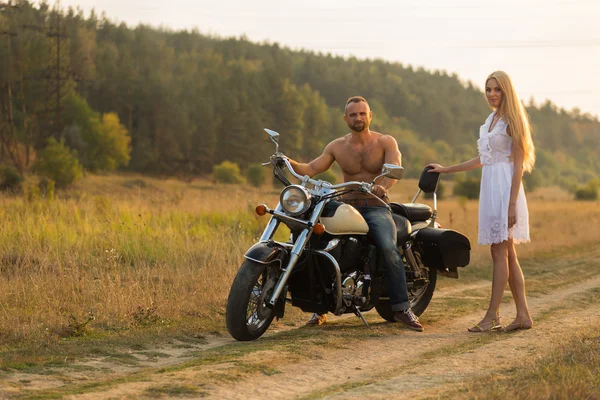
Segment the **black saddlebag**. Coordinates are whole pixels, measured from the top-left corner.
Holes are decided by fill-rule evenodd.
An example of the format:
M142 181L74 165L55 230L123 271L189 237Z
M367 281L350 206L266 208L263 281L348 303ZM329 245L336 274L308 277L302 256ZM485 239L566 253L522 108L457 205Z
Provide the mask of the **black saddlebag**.
M470 261L470 252L471 248L469 239L460 233L450 229L428 228L424 228L419 231L416 236L416 240L421 256L423 264L427 267L442 270L454 270L458 267L464 267L468 265Z

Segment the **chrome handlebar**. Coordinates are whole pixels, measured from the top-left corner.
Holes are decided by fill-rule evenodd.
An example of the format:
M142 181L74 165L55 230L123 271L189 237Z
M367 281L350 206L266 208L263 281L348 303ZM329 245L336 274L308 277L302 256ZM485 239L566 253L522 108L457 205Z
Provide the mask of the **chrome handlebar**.
M287 157L281 153L277 153L271 156L271 162L263 164L264 166L269 164L276 165L280 159L285 165L292 175L302 182L334 190L341 189L353 186L358 186L359 191L368 194L377 199L384 205L388 205L379 197L371 192L375 184L374 182L369 183L358 181L350 181L334 185L328 182L321 180L316 180L311 178L307 175L299 175L293 168Z

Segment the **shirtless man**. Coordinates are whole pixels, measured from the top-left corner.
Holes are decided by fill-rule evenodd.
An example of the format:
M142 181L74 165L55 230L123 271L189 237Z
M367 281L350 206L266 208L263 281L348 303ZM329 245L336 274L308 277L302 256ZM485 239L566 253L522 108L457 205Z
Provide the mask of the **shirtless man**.
M370 182L380 173L384 163L401 165L401 155L396 141L393 137L370 131L369 127L372 116L369 105L363 97L355 96L347 99L344 118L351 132L333 141L326 146L322 155L307 164L289 160L295 171L304 175L314 176L329 169L336 160L343 172L344 181L359 181ZM369 233L372 237L376 246L383 256L389 285L390 300L395 320L416 331L422 331L423 327L411 309L406 284L405 269L396 242L396 228L390 209L377 200L366 194L353 194L351 198L344 198L345 202L354 206L365 219L369 227ZM374 186L373 193L388 202L387 191L397 180L385 178L379 184ZM314 314L307 325L320 325L326 321L326 314Z

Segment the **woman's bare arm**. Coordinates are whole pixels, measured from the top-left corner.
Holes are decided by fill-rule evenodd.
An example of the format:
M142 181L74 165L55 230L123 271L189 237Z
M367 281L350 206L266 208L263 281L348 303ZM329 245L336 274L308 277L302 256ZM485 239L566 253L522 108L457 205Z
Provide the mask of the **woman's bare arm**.
M524 171L523 167L524 155L524 149L513 141L512 146L512 150L514 166L514 170L511 184L511 188L509 201L508 224L509 228L516 224L516 204L522 181Z
M434 167L428 172L448 173L461 172L471 170L482 167L483 164L481 164L480 157L476 157L472 159L462 163L447 167L442 166L439 164L428 164L429 167Z

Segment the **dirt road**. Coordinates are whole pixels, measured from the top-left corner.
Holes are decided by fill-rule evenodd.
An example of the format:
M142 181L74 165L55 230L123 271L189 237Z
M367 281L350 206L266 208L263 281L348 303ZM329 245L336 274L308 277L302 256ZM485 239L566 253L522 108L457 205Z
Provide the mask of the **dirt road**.
M573 323L589 326L596 324L600 329L600 271L596 255L582 258L587 265L598 271L585 280L568 284L544 294L536 293L528 298L535 324L534 329L512 333L467 333L466 328L481 319L483 308L453 317L450 300L469 296L473 293L488 293L490 282L482 282L435 293L434 302L449 305L447 316L426 325L423 333L408 331L395 324L384 323L374 312L366 314L372 328L361 327L360 321L353 317L332 318L327 326L312 328L290 328L280 323L275 326L275 332L253 343L235 343L227 337L210 338L207 343L190 347L175 343L155 349L162 355L134 354L138 361L136 365L124 365L100 359L79 363L78 368L32 374L8 374L0 378L0 397L31 397L52 393L58 397L86 399L159 398L163 397L236 399L259 398L381 398L410 399L428 397L443 397L445 391L454 389L466 380L500 373L508 368L528 366L551 351L573 333ZM502 305L503 324L511 322L514 315L513 304L508 302Z

